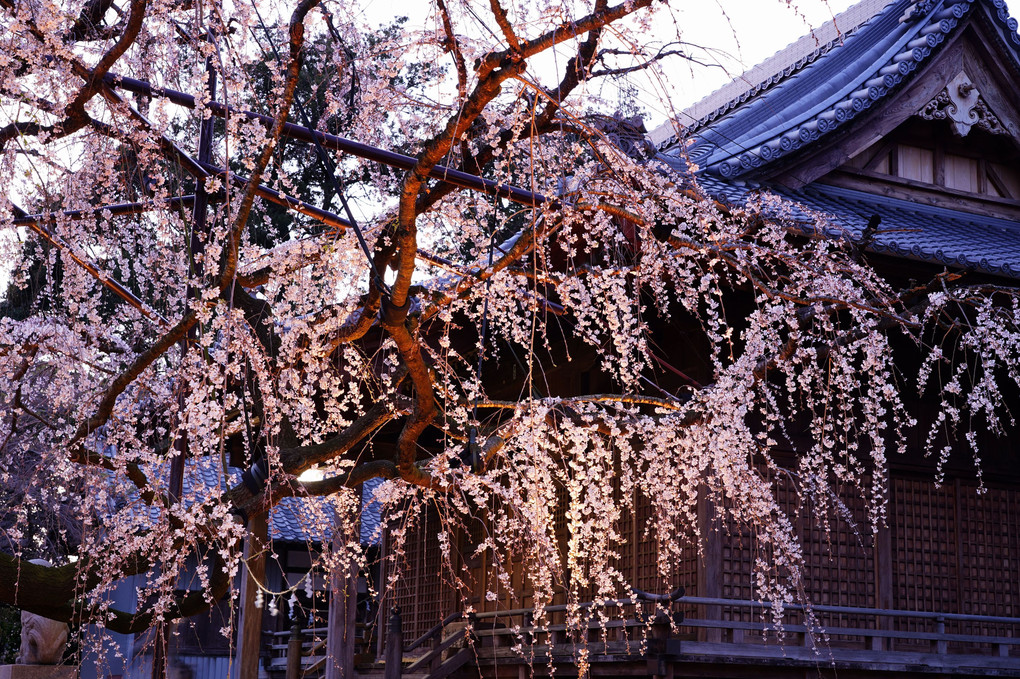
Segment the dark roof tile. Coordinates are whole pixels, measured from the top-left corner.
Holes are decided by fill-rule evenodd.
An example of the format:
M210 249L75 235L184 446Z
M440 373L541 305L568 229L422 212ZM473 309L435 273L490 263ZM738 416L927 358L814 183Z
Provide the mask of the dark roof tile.
M322 498L298 498L290 497L282 500L272 511L270 522L270 532L273 540L293 542L318 543L330 539L332 533L315 529L330 510L328 502ZM224 491L240 482L241 470L229 466L225 477L221 472L220 463L207 460L189 460L185 471L183 493L185 499L207 495L208 490L218 488ZM380 539L379 530L381 522L381 505L371 497L380 484L382 479L373 479L365 484L362 505L361 541L365 544L378 544Z
M838 230L832 233L858 240L870 218L875 214L881 217L880 231L870 247L876 252L893 254L907 258L1014 278L1020 278L1020 223L1009 220L973 214L822 184L811 184L800 190L772 188L773 193L796 204L791 213L795 227L799 223L804 230L810 230L815 222L814 214L827 214ZM726 182L710 177L702 177L701 184L710 194L724 201L738 204L746 202L757 189Z

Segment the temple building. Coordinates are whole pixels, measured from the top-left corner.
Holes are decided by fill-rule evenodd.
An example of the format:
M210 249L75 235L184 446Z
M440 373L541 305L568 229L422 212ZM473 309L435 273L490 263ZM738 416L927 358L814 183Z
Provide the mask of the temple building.
M736 206L761 193L775 194L793 205L786 218L801 224L805 237L847 238L856 243L872 265L895 282L926 281L947 269L983 282L1015 284L1020 275L1020 38L1003 0L864 0L825 26L788 47L649 135L658 152L653 158L682 181L694 172L701 187L716 199ZM831 676L1020 675L1020 468L1016 441L981 435L983 489L968 454L951 455L942 484L935 483L935 462L922 456L924 434L918 434L908 454L890 460L888 523L873 536L855 528L864 518L864 500L844 492L841 498L847 515L833 519L829 533L819 529L812 507L797 504L793 490L776 479L776 496L787 499L806 553L806 594L825 638L795 609L788 612L783 642L769 632L751 584L756 538L740 526L721 524L710 507L698 507L707 540L701 557L692 545L685 567L667 584L656 576L656 547L642 536L651 511L648 499L635 498L633 511L621 519L620 534L632 536L619 568L635 589L663 593L682 586L687 594L669 606L675 617L636 646L641 620L591 633L589 648L593 676ZM524 577L514 579L515 595L488 601L490 570L483 553L453 565L473 573L474 590L466 602L477 610L472 653L445 650L452 632L436 626L463 605L462 593L447 587L435 534L443 529L437 516L426 516L405 549L404 578L382 607L399 606L407 656L421 658L407 669L418 677L572 675L577 630L549 628L533 637L535 656L522 660L511 630L526 625L529 596ZM568 393L579 386L598 394L598 375L589 375L576 366L551 377ZM921 397L912 407L924 433L934 416L934 404ZM831 233L814 233L817 213L830 217ZM694 375L700 368L678 357L676 365ZM468 545L480 524L458 537Z

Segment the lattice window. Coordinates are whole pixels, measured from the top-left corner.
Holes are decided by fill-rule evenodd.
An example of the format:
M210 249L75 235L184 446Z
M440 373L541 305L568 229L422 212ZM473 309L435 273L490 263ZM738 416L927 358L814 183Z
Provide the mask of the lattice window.
M827 605L874 607L876 603L875 561L871 536L859 533L858 527L865 525L867 514L866 501L857 490L848 488L836 494L843 507L833 510L828 518L828 530L820 521L819 508L807 503L801 506L795 488L785 476L773 483L773 491L780 507L791 517L804 554L803 583L808 599L816 604ZM722 530L720 550L721 562L719 569L720 597L751 600L756 595L751 586L753 561L758 554L757 540L748 528L729 519ZM817 614L818 621L825 627L874 627L874 620L865 617L826 614ZM723 610L723 617L749 621L756 618L743 609ZM802 623L800 614L790 614L789 623ZM833 642L848 641L856 644L860 639L844 639Z
M629 507L623 506L623 495L618 478L614 483L614 499L621 508L621 513L617 525L617 529L624 543L618 546L619 557L612 560L612 566L622 574L622 578L633 586L640 587L637 583L639 568L636 556L639 545L639 537L635 521L635 512Z
M720 589L719 596L723 598L748 600L753 598L754 594L752 587L752 567L754 562L755 544L750 528L732 520L722 521L720 534L714 537L721 542L720 550L721 560L719 567L718 580ZM721 614L723 620L742 620L746 622L752 621L753 615L745 608L733 608L723 607ZM705 568L714 568L714 564L706 563ZM731 501L727 500L725 504L729 505Z
M631 582L636 587L644 591L667 594L680 585L684 586L688 595L695 595L697 588L697 550L693 535L689 537L683 547L680 563L674 565L674 572L668 580L659 571L658 563L659 543L654 526L656 520L654 506L650 499L638 491L635 501L636 524L634 528L635 541L634 550L634 576ZM682 526L674 526L675 537L684 538Z
M439 548L437 537L442 527L437 512L429 508L418 518L418 522L407 538L404 549L403 576L397 585L393 601L402 611L403 632L406 641L414 639L442 620L451 611L454 602L450 587L444 582L442 558Z
M990 489L980 496L973 484L959 484L959 526L960 612L967 614L1010 617L1020 617L1020 493L1014 490ZM1020 625L980 625L970 624L965 633L1001 636L1020 636Z
M891 481L891 506L890 517L893 551L893 585L894 607L898 609L925 611L955 612L959 610L957 537L955 528L956 498L952 486L936 488L928 478L920 480L897 478ZM911 619L898 619L895 624L898 630L926 632L934 631L930 622Z
M842 507L834 510L835 515L828 516L828 531L819 523L821 510L807 503L800 511L798 525L804 551L805 562L804 577L806 594L814 604L873 608L877 602L874 546L870 531L864 528L867 524L867 502L859 491L845 487L836 496ZM869 616L817 613L817 620L826 628L875 628L875 619ZM836 646L846 643L854 644L863 643L864 639L857 637L833 638L829 644Z

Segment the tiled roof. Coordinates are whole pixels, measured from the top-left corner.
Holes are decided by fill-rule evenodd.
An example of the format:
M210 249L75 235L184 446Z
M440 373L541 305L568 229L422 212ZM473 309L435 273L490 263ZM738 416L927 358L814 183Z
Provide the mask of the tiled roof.
M679 146L664 149L657 157L680 175L689 175L696 166L700 185L711 195L728 203L743 204L755 188L741 176L815 141L865 111L910 80L966 18L979 18L999 36L998 50L1020 75L1020 36L1003 0L894 0L846 36L842 43L810 58L807 64L794 63L762 86L749 89L699 122L685 155ZM763 188L794 202L792 227L810 230L815 221L812 212L828 214L836 228L829 236L858 238L873 215L881 217L880 233L869 245L872 250L917 260L1020 279L1020 223L815 183L794 191L780 186Z
M926 262L1020 279L1020 223L1008 220L961 212L858 191L815 183L798 190L771 188L772 192L794 203L793 218L803 220L801 227L807 232L815 221L812 212L828 215L835 226L844 230L847 237L857 240L873 215L881 217L878 234L870 246L871 250ZM744 203L755 189L705 177L701 181L703 187L718 199L737 204Z
M270 521L270 533L273 540L292 542L319 543L331 539L331 533L314 530L314 526L321 524L320 517L324 517L330 510L326 501L321 498L300 498L291 497L283 499L273 510ZM240 482L241 470L228 466L226 478L221 474L219 463L210 464L208 460L189 460L184 477L183 497L188 498L205 496L210 488L224 490ZM365 483L362 503L361 538L362 544L378 544L380 540L379 530L381 519L381 506L371 497L382 479L374 479Z
M842 126L903 86L922 65L926 64L969 12L982 12L998 32L1015 66L1020 72L1020 37L1016 33L1017 21L1009 15L1004 0L896 0L847 36L837 49L828 49L803 66L782 71L767 87L747 90L694 128L687 158L708 173L733 179L786 155ZM664 150L668 154L680 155L680 146Z

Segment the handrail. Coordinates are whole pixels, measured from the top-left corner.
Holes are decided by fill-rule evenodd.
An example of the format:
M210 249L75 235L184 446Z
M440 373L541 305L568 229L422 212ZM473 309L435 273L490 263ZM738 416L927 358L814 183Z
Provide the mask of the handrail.
M686 592L685 587L681 585L671 593L665 594L653 594L634 588L633 591L637 598L643 601L666 604L670 604L684 597Z
M977 622L1001 624L1020 624L1020 618L1010 617L902 610L824 605L809 605L810 611L819 612L913 618L948 621ZM683 597L683 604L721 606L770 608L774 605L767 601L698 597ZM786 604L783 609L803 611L806 607L801 604Z
M657 650L640 652L656 654L673 647L670 631L674 626L717 631L703 638L699 630L693 642L676 639L677 643L693 643L697 653L748 653L750 647L744 640L746 631L768 632L772 628L766 622L752 623L743 619L725 620L714 610L711 619L685 619L682 609L694 606L764 609L774 608L772 602L751 600L685 596L684 587L667 594L657 595L634 589L630 598L545 606L546 613L583 610L595 607L638 607L630 614L620 610L620 619L594 621L589 615L579 622L534 624L534 608L529 608L450 614L406 647L401 642L399 611L395 607L390 630L397 630L387 640L386 673L388 678L424 668L446 675L464 662L464 653L479 653L487 658L498 658L506 643L499 640L512 636L536 648L545 647L551 657L567 646L562 642L570 635L587 625L621 628L612 633L612 642L631 650L633 640L626 630L635 625L646 626L649 644L654 639ZM823 631L836 637L863 637L865 656L856 644L843 659L849 662L869 662L880 654L901 649L899 643L906 642L908 651L916 651L919 644L928 644L933 659L958 654L974 654L973 644L979 645L981 654L991 645L995 663L1010 657L1020 645L1020 637L1014 637L1013 632L988 630L993 636L947 632L945 622L956 621L979 625L1020 625L1020 617L992 616L847 606L787 604L783 610L873 617L866 623L874 627L817 627L810 620L785 626L786 630L803 636L803 645L813 647L817 632ZM912 618L934 622L932 629L924 632L889 629L895 625L878 624L874 616L889 618ZM419 648L427 641L437 639L451 623L467 619L469 624L434 643L408 667L403 666L403 654ZM445 652L467 638L475 639L477 648L463 648L454 656L444 658ZM495 619L522 616L521 625L497 624ZM480 630L477 623L481 620L491 621ZM645 615L654 612L668 615ZM806 650L797 645L796 652Z
M322 656L312 664L302 669L301 676L306 677L313 674L318 674L325 666L328 656Z
M974 623L1020 625L1020 617L1013 617L876 608L824 605L807 605L791 603L784 606L785 610L803 611L807 608L816 613L831 613L847 615L867 615L893 618L897 617L929 620L938 623L953 621ZM589 608L599 605L607 607L622 607L648 602L666 605L678 602L685 605L699 605L753 608L773 608L773 603L765 601L686 596L682 587L667 595L653 595L635 589L635 598L609 600L598 602L585 602L575 605L560 604L543 607L545 612L550 613ZM534 613L533 607L503 610L479 612L473 614L476 619L489 619L520 616ZM422 636L411 648L417 647L449 622L445 621ZM457 619L450 616L448 620Z
M550 605L542 608L544 612L561 612L570 610L585 609L597 606L610 607L624 607L641 603L656 603L666 605L671 604L682 599L686 601L690 600L685 597L685 588L682 586L667 595L650 594L637 589L633 590L635 594L634 598L608 600L602 601L583 602L575 605L565 604ZM523 608L499 611L477 612L473 615L479 619L487 618L510 617L534 613L534 608Z
M406 653L414 650L424 643L438 634L448 625L459 620L463 617L463 613L459 612L454 612L449 615L441 622L431 628L421 636L415 640L409 645L404 647L403 650Z
M320 636L328 632L328 627L310 627L302 629L302 634L316 636ZM288 630L276 631L270 630L265 630L263 633L275 637L289 637L292 631Z
M423 667L431 667L434 661L450 648L468 636L468 629L460 629L455 633L424 655L416 660L405 669L408 674L413 674Z

